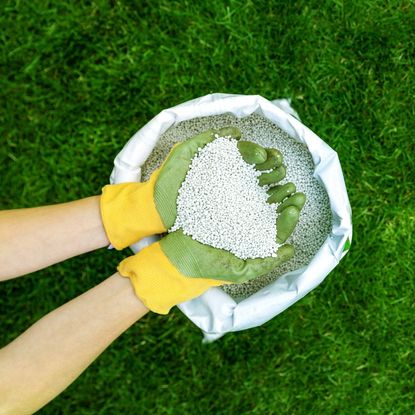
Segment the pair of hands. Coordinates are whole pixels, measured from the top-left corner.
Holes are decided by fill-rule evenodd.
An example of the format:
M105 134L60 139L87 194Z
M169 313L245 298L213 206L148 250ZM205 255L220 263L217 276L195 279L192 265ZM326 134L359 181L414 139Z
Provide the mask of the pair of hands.
M162 239L121 262L118 269L121 275L130 278L137 295L149 309L161 314L167 314L171 307L182 302L198 296L211 287L232 283L241 283L265 274L289 259L294 255L294 248L286 243L278 249L275 257L242 260L229 252L200 243L185 235L181 229L166 235ZM185 178L192 160L198 150L219 136L228 136L240 140L241 132L235 127L227 127L220 130L209 130L174 146L161 167L155 171L146 183L126 183L104 186L101 199L101 213L107 236L115 248L122 249L146 236L164 233L173 226L177 215L176 201L180 187ZM244 160L260 171L264 171L259 178L259 184L272 186L269 190L269 203L280 203L277 209L279 214L276 224L276 238L278 243L284 243L293 231L298 221L300 211L305 202L305 194L296 192L295 184L275 185L286 176L281 153L275 149L266 149L252 142L238 141L238 148Z

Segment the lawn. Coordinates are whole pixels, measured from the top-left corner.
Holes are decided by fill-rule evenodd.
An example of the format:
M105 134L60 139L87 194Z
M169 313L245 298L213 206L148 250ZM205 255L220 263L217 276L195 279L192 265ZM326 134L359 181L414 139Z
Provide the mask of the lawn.
M339 153L353 211L354 235L351 251L319 287L282 314L261 327L226 336L211 345L202 345L200 331L176 308L168 316L148 315L123 334L63 393L38 413L43 414L308 414L415 414L415 262L414 258L415 206L415 104L415 3L411 1L236 1L104 1L62 2L2 0L0 7L0 210L64 202L99 193L108 178L115 155L134 132L164 108L213 92L258 94L270 99L289 97L305 123ZM116 252L103 249L21 278L0 284L0 347L8 343L40 317L110 276L128 251Z

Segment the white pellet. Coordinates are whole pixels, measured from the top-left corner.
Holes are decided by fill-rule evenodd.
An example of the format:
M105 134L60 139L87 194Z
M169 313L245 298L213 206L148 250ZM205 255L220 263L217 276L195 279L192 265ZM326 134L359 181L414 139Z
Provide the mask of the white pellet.
M242 284L223 285L222 289L236 300L246 298L275 280L281 275L295 270L307 265L315 255L329 234L332 226L332 216L328 196L322 185L313 177L314 165L312 158L306 146L296 141L273 123L261 115L255 114L242 118L237 118L230 114L222 114L222 115L198 118L182 122L167 130L160 138L157 144L143 168L143 179L148 179L150 175L163 161L174 144L211 128L218 129L227 126L235 126L241 130L243 139L247 139L267 147L273 147L279 149L284 157L284 162L287 167L287 175L281 184L291 181L296 185L298 191L304 192L307 197L307 201L301 213L300 219L292 235L287 242L293 244L295 249L295 256L289 261L268 274Z
M258 184L258 178L261 173L244 161L237 147L237 140L221 137L217 138L198 151L191 163L185 179L180 187L177 202L177 219L169 233L182 228L186 235L190 235L193 239L216 248L227 250L242 259L255 258L263 258L275 255L277 249L275 225L277 216L276 205L267 203L268 196L266 190Z

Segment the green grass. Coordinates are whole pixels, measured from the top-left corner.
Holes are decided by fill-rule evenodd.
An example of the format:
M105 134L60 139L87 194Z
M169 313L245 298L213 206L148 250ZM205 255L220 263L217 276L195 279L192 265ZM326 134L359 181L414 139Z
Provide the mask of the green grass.
M258 94L268 98L291 97L304 122L339 153L353 210L354 238L351 251L320 287L278 317L259 328L228 335L213 344L202 346L200 332L176 309L166 317L149 315L126 332L72 385L39 413L44 414L345 414L414 414L415 363L414 208L415 94L415 4L411 1L233 1L105 1L63 2L3 0L0 7L0 161L0 208L17 208L62 202L98 193L108 179L113 159L131 135L162 109L211 92ZM43 315L106 278L127 252L116 253L103 250L70 260L23 278L0 284L0 345L5 345Z

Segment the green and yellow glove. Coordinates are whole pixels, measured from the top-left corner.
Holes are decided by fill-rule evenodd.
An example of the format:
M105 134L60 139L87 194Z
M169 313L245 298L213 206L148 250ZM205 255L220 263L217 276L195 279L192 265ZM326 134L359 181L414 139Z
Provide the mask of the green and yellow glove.
M279 248L276 257L242 260L229 252L199 243L179 230L169 234L157 242L121 262L118 268L120 274L130 278L137 295L150 310L165 315L172 306L198 296L211 287L231 283L240 283L267 273L293 256L295 250L288 244ZM155 171L148 182L140 183L128 183L104 187L101 202L101 211L106 232L112 244L118 249L128 246L142 237L157 233L163 233L174 224L177 212L176 203L179 189L186 176L192 159L199 149L215 139L216 135L240 139L239 129L228 127L217 131L211 130L198 135L175 146L159 169ZM278 243L283 243L291 234L298 220L300 211L305 202L305 196L301 193L295 193L295 186L291 183L289 188L285 185L272 187L269 191L269 203L284 201L278 208L280 212L276 225L276 237ZM274 149L265 149L254 143L239 140L238 148L245 161L260 170L266 170L259 179L261 185L272 185L285 178L285 170L280 152Z
M102 191L101 202L101 214L107 235L113 246L117 249L122 249L131 245L146 236L163 233L173 226L177 214L176 201L179 189L186 176L192 159L199 149L215 139L215 135L224 136L231 136L236 139L240 138L240 131L232 127L216 130L209 130L183 142L175 145L160 168L155 170L148 181L141 183L124 183L105 186Z

